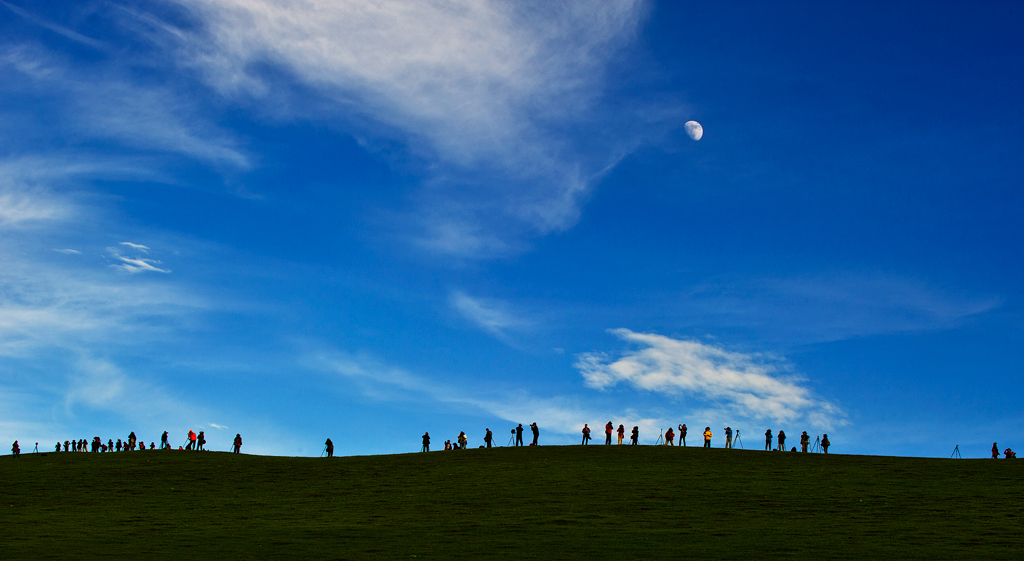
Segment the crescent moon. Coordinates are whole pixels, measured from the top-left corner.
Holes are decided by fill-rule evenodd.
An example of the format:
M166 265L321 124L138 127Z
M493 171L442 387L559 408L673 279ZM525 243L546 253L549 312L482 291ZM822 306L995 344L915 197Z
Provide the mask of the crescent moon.
M684 128L686 133L692 140L697 141L701 139L703 134L703 128L701 124L695 121L691 120L684 124Z

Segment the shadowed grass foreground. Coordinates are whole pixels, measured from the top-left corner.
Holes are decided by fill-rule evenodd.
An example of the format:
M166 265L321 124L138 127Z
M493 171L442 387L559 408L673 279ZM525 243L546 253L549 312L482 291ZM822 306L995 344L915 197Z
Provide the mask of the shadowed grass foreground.
M193 559L444 559L461 558L548 559L658 559L792 557L857 558L1019 558L1024 552L1024 461L954 460L619 446L578 446L480 450L326 459L154 451L106 454L69 453L0 458L0 526L3 530L2 558L81 558L121 556Z

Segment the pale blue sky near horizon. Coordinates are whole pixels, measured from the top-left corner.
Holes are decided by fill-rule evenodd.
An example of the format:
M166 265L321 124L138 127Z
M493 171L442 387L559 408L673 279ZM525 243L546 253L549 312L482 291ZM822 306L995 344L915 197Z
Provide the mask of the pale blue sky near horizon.
M709 425L720 447L724 426L741 429L745 448L761 448L764 430L828 434L836 453L948 457L957 444L965 457L987 457L991 446L1024 448L1020 349L1024 347L1024 264L1021 259L1024 161L1024 8L1015 3L855 2L710 5L632 0L505 3L490 0L286 2L267 0L53 1L1 0L0 5L0 438L29 450L72 438L123 438L133 429L144 442L205 429L212 448L227 450L235 432L245 437L244 453L316 456L330 436L339 455L415 452L426 430L437 447L465 430L476 447L489 427L503 445L514 425L538 422L542 444L577 444L582 423L639 425L642 442L653 443L660 429L686 422L691 443ZM683 130L689 119L702 123L705 135L695 142Z

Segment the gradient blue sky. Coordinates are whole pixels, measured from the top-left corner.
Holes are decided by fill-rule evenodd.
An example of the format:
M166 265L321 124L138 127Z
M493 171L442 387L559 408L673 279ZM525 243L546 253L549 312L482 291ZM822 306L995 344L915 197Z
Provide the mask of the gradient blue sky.
M583 423L640 425L642 441L653 442L660 428L687 422L693 439L703 426L741 428L746 447L759 447L764 429L829 434L836 452L947 457L957 443L966 456L986 456L992 443L1024 448L1022 193L1024 170L1024 8L1018 3L857 2L785 3L588 2L239 0L81 1L3 0L0 4L0 440L51 446L57 439L125 436L132 429L145 441L205 429L213 449L226 449L239 431L250 453L317 455L329 435L342 455L415 451L425 430L439 443L465 429L475 447L489 426L502 445L516 422L540 424L543 443L575 443ZM704 138L694 143L681 126L692 118L704 124Z

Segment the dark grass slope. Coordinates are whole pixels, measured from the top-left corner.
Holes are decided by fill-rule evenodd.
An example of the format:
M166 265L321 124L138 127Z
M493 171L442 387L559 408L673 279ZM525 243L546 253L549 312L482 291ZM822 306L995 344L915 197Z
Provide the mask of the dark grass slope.
M1024 463L1010 460L952 460L620 446L580 446L482 450L324 459L155 451L107 454L67 453L0 458L0 557L15 559L121 557L192 559L577 559L842 558L1020 559L1024 554Z

